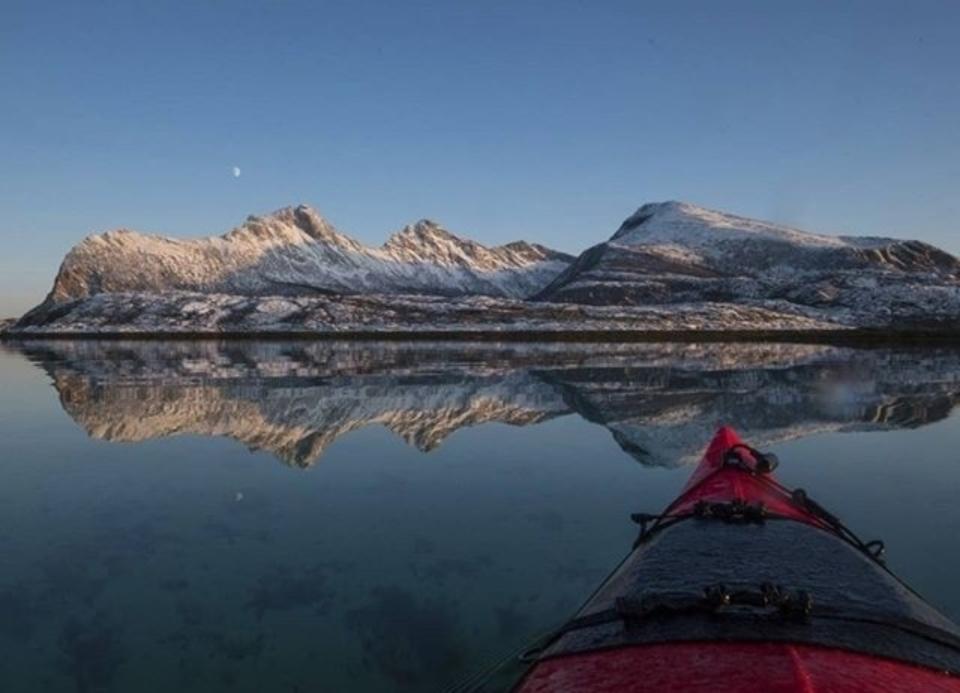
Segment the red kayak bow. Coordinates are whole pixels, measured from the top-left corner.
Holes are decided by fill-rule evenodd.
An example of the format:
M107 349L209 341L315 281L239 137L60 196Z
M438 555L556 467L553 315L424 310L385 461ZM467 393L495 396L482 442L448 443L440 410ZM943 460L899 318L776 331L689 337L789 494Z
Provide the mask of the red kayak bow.
M832 692L875 691L960 691L960 630L894 577L879 559L878 542L864 543L802 491L790 491L774 479L775 458L752 449L729 427L719 429L679 497L659 516L637 516L643 528L634 550L569 623L529 654L533 664L516 689L526 693L554 691Z
M676 501L669 506L664 515L676 517L688 515L707 504L742 504L747 507L762 507L768 515L796 520L819 526L824 526L824 520L818 517L775 480L772 474L773 466L769 461L771 457L758 452L746 445L732 428L724 426L718 430L703 457Z

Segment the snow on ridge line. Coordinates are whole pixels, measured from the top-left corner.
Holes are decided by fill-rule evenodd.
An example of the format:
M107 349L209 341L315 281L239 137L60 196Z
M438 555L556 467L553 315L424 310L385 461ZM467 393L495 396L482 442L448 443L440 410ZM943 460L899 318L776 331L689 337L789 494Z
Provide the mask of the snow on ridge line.
M718 240L755 238L780 241L799 246L811 248L841 248L845 247L872 248L899 242L895 239L879 237L834 236L809 232L781 224L753 219L703 207L686 202L669 201L658 203L648 203L642 206L626 220L609 241L625 245L671 243L700 248L712 245Z
M252 244L272 245L278 241L303 244L317 239L318 234L312 233L294 220L302 209L326 226L326 233L321 235L322 240L334 241L351 248L389 258L390 251L428 242L440 247L445 245L455 248L472 248L492 256L510 254L516 258L530 253L537 259L551 255L573 257L539 244L518 240L495 246L487 246L477 241L454 234L437 222L429 219L422 219L393 233L379 246L365 245L338 231L311 208L302 205L296 208L286 207L267 215L248 217L245 223L221 235L195 238L178 238L161 234L145 233L123 227L89 235L76 245L167 245L186 249L205 244L230 244L243 241Z

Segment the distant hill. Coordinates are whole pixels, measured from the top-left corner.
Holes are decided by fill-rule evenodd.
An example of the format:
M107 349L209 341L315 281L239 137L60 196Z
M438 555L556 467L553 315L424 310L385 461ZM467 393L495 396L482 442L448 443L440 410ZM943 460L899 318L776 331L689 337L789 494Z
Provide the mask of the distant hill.
M627 219L610 239L585 251L536 296L536 300L604 305L641 305L700 302L744 302L777 301L829 311L838 322L847 322L848 313L855 321L881 322L903 316L911 319L960 314L960 259L926 243L873 237L843 237L820 235L711 210L682 202L646 203Z

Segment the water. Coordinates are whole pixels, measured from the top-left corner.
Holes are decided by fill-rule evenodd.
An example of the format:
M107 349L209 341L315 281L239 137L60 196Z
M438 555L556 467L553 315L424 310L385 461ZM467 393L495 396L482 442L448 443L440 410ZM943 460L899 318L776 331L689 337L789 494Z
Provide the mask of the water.
M859 351L818 346L751 345L495 345L52 341L8 344L0 351L0 556L0 687L3 691L436 690L473 672L568 616L627 551L637 529L627 521L631 511L656 511L676 494L717 422L730 422L754 443L780 455L782 481L802 486L864 536L885 538L892 567L946 614L960 620L960 466L960 426L952 408L960 398L960 352L945 350Z

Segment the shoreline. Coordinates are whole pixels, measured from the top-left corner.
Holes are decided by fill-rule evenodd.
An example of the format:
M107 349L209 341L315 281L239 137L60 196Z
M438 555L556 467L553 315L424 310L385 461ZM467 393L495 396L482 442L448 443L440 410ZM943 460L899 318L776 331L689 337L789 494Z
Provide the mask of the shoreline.
M838 329L796 330L787 329L773 330L746 329L742 330L593 330L571 331L544 330L482 331L410 330L378 331L217 331L151 332L136 331L86 332L0 332L0 342L58 340L163 341L379 341L486 342L651 342L804 343L861 346L930 346L937 345L960 346L960 329L925 328L890 330L874 328L842 328Z

